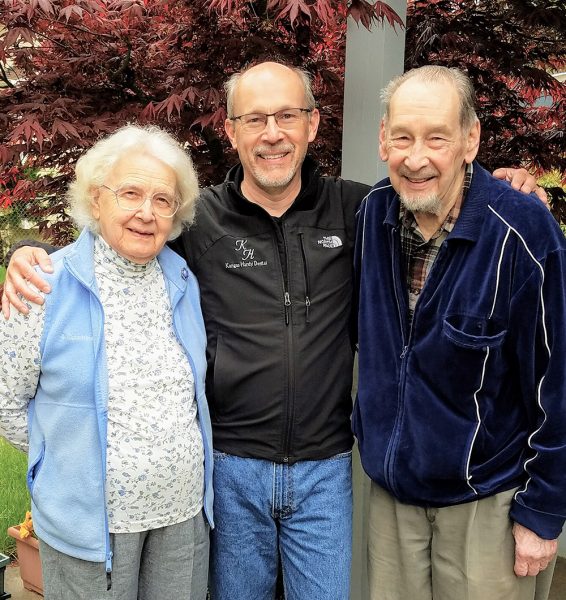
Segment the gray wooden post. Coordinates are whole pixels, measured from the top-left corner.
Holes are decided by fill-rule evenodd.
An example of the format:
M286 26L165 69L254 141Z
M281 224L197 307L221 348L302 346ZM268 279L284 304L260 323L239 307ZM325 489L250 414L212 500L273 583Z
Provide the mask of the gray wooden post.
M381 110L379 92L392 77L403 72L405 30L394 30L386 23L382 26L375 26L370 33L363 26L359 26L350 18L348 23L346 55L342 155L342 177L366 183L371 185L386 175L386 168L378 157L378 137ZM363 472L355 449L353 470L354 504L353 558L350 600L365 600L369 598L367 580L366 550L367 546L367 512L369 489L369 481ZM406 15L406 0L389 0L388 2L405 22Z
M342 163L342 177L371 184L386 175L385 167L381 165L377 155L379 124L381 118L380 91L391 78L403 72L405 32L397 27L395 31L386 21L383 26L374 26L370 32L349 17L347 34L343 126ZM406 15L406 0L388 0L388 3L405 22Z

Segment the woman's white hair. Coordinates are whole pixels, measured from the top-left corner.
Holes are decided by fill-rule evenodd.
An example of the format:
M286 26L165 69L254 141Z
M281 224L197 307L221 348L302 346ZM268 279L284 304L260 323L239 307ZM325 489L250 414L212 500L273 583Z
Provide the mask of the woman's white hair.
M123 157L134 152L151 156L159 160L174 170L175 174L180 207L173 219L173 226L169 239L173 239L179 235L185 226L189 226L193 222L199 192L197 176L190 156L170 134L155 126L143 126L127 125L106 137L102 138L78 160L75 169L75 178L69 186L67 197L70 207L70 215L79 228L87 227L96 234L100 231L98 221L92 216L92 191L101 186L115 164Z

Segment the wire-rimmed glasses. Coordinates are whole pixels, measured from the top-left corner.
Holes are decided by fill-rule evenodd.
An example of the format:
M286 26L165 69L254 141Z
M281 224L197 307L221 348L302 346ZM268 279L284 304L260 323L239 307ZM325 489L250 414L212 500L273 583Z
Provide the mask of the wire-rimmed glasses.
M135 186L124 186L115 190L103 184L101 186L112 192L119 208L129 211L135 211L142 207L147 198L142 189ZM164 218L172 218L176 213L180 206L179 199L166 193L157 193L149 197L153 211L157 215Z
M296 127L300 123L303 113L311 113L313 109L305 108L288 108L272 113L250 113L237 116L230 118L234 121L239 120L243 129L247 132L253 133L263 131L267 124L269 117L273 116L277 125L280 129L284 129L288 130Z

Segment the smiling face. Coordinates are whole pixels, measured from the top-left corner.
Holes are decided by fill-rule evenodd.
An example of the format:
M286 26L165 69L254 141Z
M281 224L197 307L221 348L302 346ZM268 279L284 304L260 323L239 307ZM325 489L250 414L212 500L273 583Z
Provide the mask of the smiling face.
M478 151L480 132L479 122L475 123L469 131L463 131L460 122L460 103L458 95L453 85L444 81L424 82L415 77L404 82L391 97L389 117L382 122L380 134L380 157L387 162L391 183L408 210L438 214L455 202L462 188L466 164L473 161Z
M151 203L146 199L158 193L176 196L176 176L172 168L159 160L147 154L134 153L126 155L117 161L104 181L104 185L114 190L130 185L143 190L146 201L139 209L131 211L124 210L117 205L113 192L103 187L93 190L92 211L93 216L99 223L101 236L117 253L135 263L146 264L160 252L172 231L173 219L160 217L154 214Z
M247 186L269 192L278 191L289 186L300 184L300 169L308 148L308 143L313 141L316 135L319 121L319 112L315 109L309 114L303 113L297 126L290 129L279 129L273 117L269 118L266 126L261 132L245 132L240 121L227 119L225 123L225 129L232 145L237 151L244 170L244 179ZM297 74L285 66L275 63L264 63L250 69L244 74L238 83L234 93L233 108L235 116L253 113L271 114L286 108L307 108L303 83Z

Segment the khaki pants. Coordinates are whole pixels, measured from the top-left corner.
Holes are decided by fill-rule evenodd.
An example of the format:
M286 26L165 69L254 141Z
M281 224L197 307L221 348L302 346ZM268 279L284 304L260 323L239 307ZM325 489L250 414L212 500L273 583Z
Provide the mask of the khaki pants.
M512 524L508 515L514 489L474 502L442 508L423 508L400 503L378 485L372 483L370 499L368 565L371 600L547 600L554 568L554 561L537 577L517 577L514 573L514 540L512 534Z

